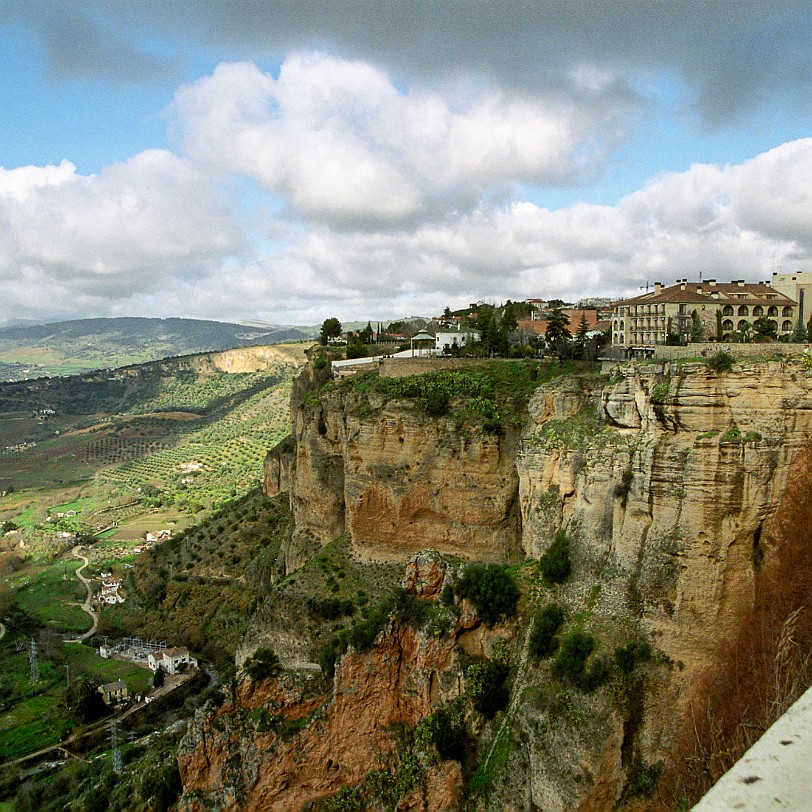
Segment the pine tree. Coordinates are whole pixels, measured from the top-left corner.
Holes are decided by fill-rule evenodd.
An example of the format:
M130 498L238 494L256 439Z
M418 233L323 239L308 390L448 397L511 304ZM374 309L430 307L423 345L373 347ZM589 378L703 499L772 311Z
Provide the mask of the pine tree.
M802 321L798 320L794 327L791 339L793 343L806 343L808 336L807 330Z

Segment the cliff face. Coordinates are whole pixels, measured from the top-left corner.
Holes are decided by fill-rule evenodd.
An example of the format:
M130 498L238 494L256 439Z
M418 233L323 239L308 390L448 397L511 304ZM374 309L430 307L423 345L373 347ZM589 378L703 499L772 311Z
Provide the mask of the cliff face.
M686 721L705 707L706 691L746 665L722 658L746 627L762 621L770 609L780 625L808 596L812 582L807 523L811 499L812 379L801 362L747 362L719 375L700 363L628 366L610 379L565 377L539 387L530 402L528 420L521 434L463 431L448 418L429 418L408 401L375 404L367 411L345 391L300 401L292 411L295 442L269 456L265 478L269 493L289 488L296 526L289 564L306 554L307 542L320 546L347 532L357 554L368 559L404 559L410 552L430 546L471 559L504 560L518 551L533 560L544 554L558 529L565 529L571 545L572 575L557 587L526 586L521 623L526 631L536 607L553 600L565 607L569 621L595 634L598 654L610 661L615 646L648 639L658 656L648 665L592 694L583 695L551 679L547 664L535 665L527 656L527 635L519 634L509 656L513 667L512 702L499 735L513 743L490 787L489 808L606 809L617 803L638 774L662 761L666 779L679 771ZM370 766L371 750L354 762L352 745L365 736L384 754L395 747L382 729L396 720L411 726L441 700L459 690L458 650L483 655L471 634L436 642L396 629L373 663L351 653L337 676L334 692L295 745L263 738L276 756L251 761L251 776L229 777L221 765L237 745L237 729L215 732L218 715L190 739L183 758L185 787L209 787L226 806L237 804L225 787L256 786L246 808L295 807L308 796L300 787L315 780L324 795L357 781ZM307 754L298 773L291 766L294 752ZM372 710L359 721L360 707Z
M314 403L305 399L292 413L295 458L272 452L266 463L266 488L270 494L289 488L296 536L325 544L347 531L358 554L370 559L402 560L411 552L429 547L476 560L501 560L518 549L519 527L517 504L518 480L515 464L516 433L497 435L481 430L461 430L451 419L426 417L409 401L378 402L372 412L351 393L335 391Z
M745 365L733 374L716 375L702 364L628 367L619 380L599 391L563 391L555 386L539 391L531 404L531 419L517 458L525 553L535 557L544 551L557 527L566 526L578 549L575 582L598 580L607 596L607 610L612 602L643 618L645 628L670 657L687 665L686 682L712 658L718 639L733 634L743 610L753 603L755 573L774 544L773 524L795 460L812 435L812 396L809 377L778 364Z
M403 622L391 621L368 653L350 650L337 665L332 687L319 677L284 675L278 679L241 683L235 696L212 716L198 715L180 746L179 762L184 788L181 809L272 810L302 809L334 795L343 787L358 785L369 773L398 768L405 732L412 729L438 704L459 697L465 683L457 643L464 634L486 648L491 634L481 629L469 630L477 622L468 612L449 634L440 637L420 632ZM454 808L460 800L461 774L457 763L445 762L423 771L419 785L399 809L438 810ZM431 600L439 596L445 570L436 557L412 559L404 582L412 593Z

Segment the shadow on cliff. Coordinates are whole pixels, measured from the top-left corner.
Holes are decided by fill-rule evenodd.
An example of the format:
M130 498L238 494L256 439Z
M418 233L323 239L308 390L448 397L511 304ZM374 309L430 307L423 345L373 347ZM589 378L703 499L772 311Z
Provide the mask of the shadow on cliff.
M719 642L716 664L696 686L675 760L675 770L663 780L659 795L668 810L695 803L791 705L812 682L812 495L812 441L798 453L778 510L753 536L754 597L752 606L740 619L737 636Z

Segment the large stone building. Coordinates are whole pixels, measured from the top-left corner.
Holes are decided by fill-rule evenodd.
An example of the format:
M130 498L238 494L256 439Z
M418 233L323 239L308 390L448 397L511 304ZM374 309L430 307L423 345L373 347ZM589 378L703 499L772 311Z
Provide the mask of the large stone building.
M719 284L714 280L693 282L683 279L668 288L656 282L653 289L639 296L616 303L613 309L612 326L612 343L623 346L647 346L665 344L669 334L680 336L686 342L691 333L693 311L698 314L706 338L716 337L719 332L722 340L728 341L739 335L752 334L754 322L762 317L772 321L778 336L792 334L797 318L797 302L765 282L751 284L740 281Z
M773 273L772 286L774 288L797 303L796 319L807 324L812 316L812 272L779 273Z

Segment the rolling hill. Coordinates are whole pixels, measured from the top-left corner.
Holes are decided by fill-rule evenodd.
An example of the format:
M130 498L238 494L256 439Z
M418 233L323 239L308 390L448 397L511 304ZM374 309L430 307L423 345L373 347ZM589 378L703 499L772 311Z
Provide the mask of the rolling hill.
M148 362L167 357L222 350L236 347L310 339L318 333L318 328L247 325L203 320L172 318L131 318L84 319L44 324L10 326L0 329L0 382L48 376L66 376L93 370Z

